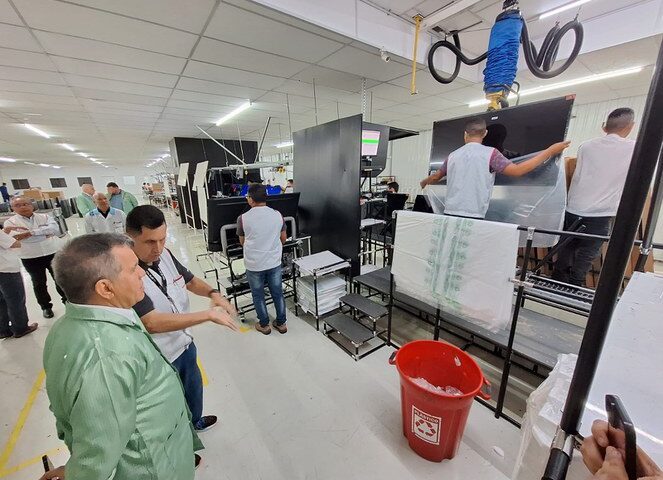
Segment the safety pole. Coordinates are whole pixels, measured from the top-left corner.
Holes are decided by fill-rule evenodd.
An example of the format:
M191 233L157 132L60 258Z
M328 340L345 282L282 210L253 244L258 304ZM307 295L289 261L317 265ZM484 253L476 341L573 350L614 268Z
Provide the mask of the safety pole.
M657 68L652 79L641 126L624 188L597 288L578 356L577 365L571 382L560 425L553 441L543 480L564 480L573 454L575 436L579 431L581 420L596 371L631 251L649 189L663 143L663 73ZM656 64L663 67L663 44L661 45Z
M423 18L420 14L413 17L415 24L415 30L413 50L412 65L412 74L410 90L410 94L414 95L418 94L416 87L417 55L419 35L421 26L421 22Z

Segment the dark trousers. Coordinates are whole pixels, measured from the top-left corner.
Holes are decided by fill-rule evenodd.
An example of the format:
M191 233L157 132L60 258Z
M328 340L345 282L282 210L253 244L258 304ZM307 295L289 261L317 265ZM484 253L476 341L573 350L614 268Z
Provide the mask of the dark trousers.
M201 373L197 363L197 349L193 341L184 352L176 359L172 363L173 367L177 370L182 383L187 404L192 415L192 422L195 427L202 417L203 403L203 383Z
M574 238L564 246L558 254L555 263L552 278L556 280L584 287L586 276L590 269L592 263L599 255L603 242L599 240ZM587 227L582 233L607 236L610 232L612 217L582 217L581 224ZM577 220L581 217L566 211L564 229L566 230Z
M28 328L28 316L26 308L26 297L24 285L21 273L0 273L0 335L4 336L13 335L19 335L25 332Z
M285 302L282 283L282 267L278 266L274 268L262 271L246 271L247 278L251 291L255 310L261 326L265 326L269 325L269 320L264 290L267 285L276 311L276 324L281 325L286 324L286 313Z
M53 307L50 295L47 288L47 271L54 278L53 270L51 264L55 254L22 260L23 265L31 278L34 293L38 303L42 309L49 309ZM66 296L56 283L56 289L63 302L66 302Z

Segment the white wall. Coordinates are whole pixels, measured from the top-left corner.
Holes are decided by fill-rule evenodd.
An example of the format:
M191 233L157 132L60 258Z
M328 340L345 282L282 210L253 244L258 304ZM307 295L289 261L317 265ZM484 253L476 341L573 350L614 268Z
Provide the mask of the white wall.
M0 164L0 181L7 183L10 193L14 192L10 179L28 179L31 187L39 187L50 190L63 190L67 198L74 197L80 194L80 188L76 177L92 177L95 188L100 191L106 191L106 184L111 181L116 182L120 187L138 196L142 194L141 184L146 181L150 181L150 174L146 168L131 166L124 166L120 168L114 168L88 167L84 166L78 167L65 167L57 169L36 166L24 165ZM66 178L67 188L52 189L49 178ZM125 185L124 176L135 176L136 185Z

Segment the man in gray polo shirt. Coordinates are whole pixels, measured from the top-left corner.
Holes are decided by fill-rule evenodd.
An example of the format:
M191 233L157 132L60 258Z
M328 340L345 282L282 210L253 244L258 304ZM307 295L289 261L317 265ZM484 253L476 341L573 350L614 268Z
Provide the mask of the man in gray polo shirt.
M240 216L237 221L237 233L244 250L244 261L246 269L246 273L259 322L255 326L256 330L266 335L271 333L264 292L265 283L269 289L276 311L276 319L273 326L281 334L287 333L285 301L283 293L281 264L282 260L282 245L286 240L286 228L282 215L266 205L267 194L265 186L258 184L253 184L248 189L247 200L251 208L248 212Z

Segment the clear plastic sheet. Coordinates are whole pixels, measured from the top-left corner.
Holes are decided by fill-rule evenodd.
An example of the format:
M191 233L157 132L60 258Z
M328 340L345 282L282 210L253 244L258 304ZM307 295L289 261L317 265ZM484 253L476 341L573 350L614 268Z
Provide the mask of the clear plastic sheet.
M509 177L497 175L489 207L485 219L491 221L552 230L559 230L563 227L566 204L566 183L564 162L561 158L554 161L549 161L523 177ZM427 186L424 192L428 197L435 214L444 214L445 199L447 186L444 180L441 184ZM550 247L557 243L558 235L534 234L533 247ZM524 246L527 232L521 232L520 246ZM532 155L511 159L516 163L532 157Z
M401 211L397 218L393 263L391 271L394 276L396 289L435 308L458 316L494 332L510 326L513 292L513 284L511 280L515 274L518 234L515 225L415 212Z

